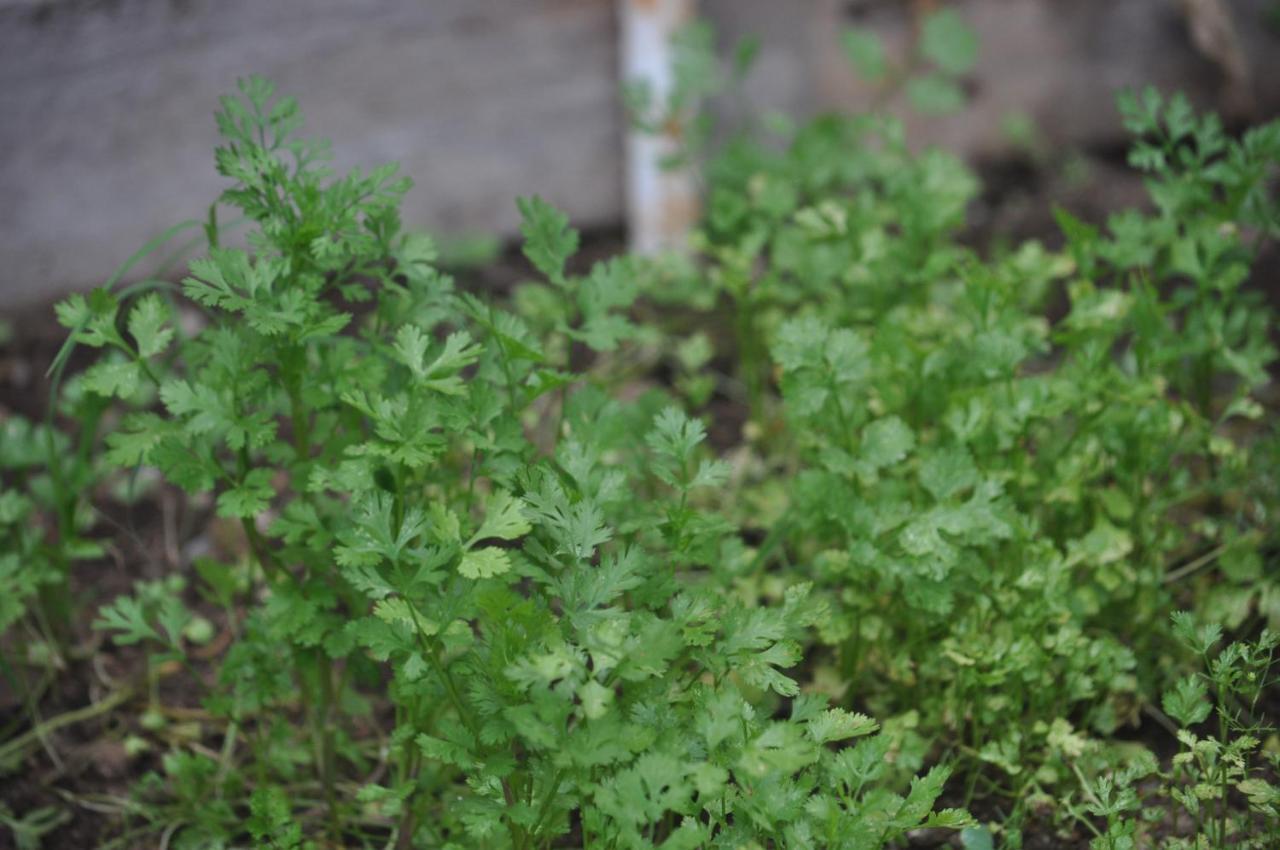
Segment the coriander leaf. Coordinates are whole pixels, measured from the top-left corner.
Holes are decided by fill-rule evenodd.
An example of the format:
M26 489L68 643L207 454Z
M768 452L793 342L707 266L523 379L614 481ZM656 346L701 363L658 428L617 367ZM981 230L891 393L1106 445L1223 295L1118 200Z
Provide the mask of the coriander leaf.
M273 472L269 469L260 468L249 471L242 481L219 495L217 505L218 516L252 518L266 509L275 494L271 481Z
M394 349L400 362L409 367L414 374L421 377L426 374L424 361L426 353L430 345L430 338L419 326L407 324L397 330L394 343Z
M870 82L880 82L887 74L887 62L882 42L876 34L867 30L848 27L841 35L841 44L846 58L861 77Z
M934 451L928 454L921 463L919 474L921 483L938 501L942 501L976 484L978 477L977 467L968 451L962 447L953 447Z
M143 297L136 302L130 314L128 322L129 333L133 336L140 356L146 358L159 354L167 347L174 333L173 329L165 326L170 317L168 307L158 295L153 293Z
M878 723L865 715L849 712L843 709L835 708L823 712L808 722L807 728L810 735L817 743L824 744L829 742L868 735L878 730Z
M168 436L161 439L150 452L149 462L153 464L171 481L189 493L203 492L212 489L215 480L221 473L221 469L197 446L189 445L187 441L173 436Z
M480 527L468 543L469 546L481 540L492 538L514 540L530 532L532 526L524 515L525 505L522 500L504 491L498 490L491 496L486 507L486 515Z
M920 45L921 53L946 73L953 75L965 74L971 70L977 58L978 46L977 35L958 12L948 7L931 13L927 16L922 25Z
M77 342L96 348L112 343L120 343L120 337L115 327L118 304L117 297L102 287L92 291L88 297L76 293L54 306L59 324L73 332L72 338Z
M915 437L910 427L897 416L890 416L871 423L864 431L860 455L863 462L873 470L901 462L915 446Z
M907 96L914 108L927 115L941 115L958 111L964 106L966 99L962 89L953 81L939 74L931 73L910 78L906 85Z
M459 331L450 334L446 339L443 350L433 361L424 368L422 374L425 378L424 385L447 395L464 395L463 379L457 373L478 359L482 349L479 345L471 345L471 337L466 331Z
M1212 707L1208 700L1207 686L1200 676L1188 675L1178 681L1174 688L1164 693L1162 703L1165 713L1177 721L1184 728L1188 728L1204 721L1210 714Z
M473 579L480 579L489 578L504 574L512 568L509 556L505 550L495 547L484 547L464 553L458 567L458 572L465 577Z
M148 622L141 602L133 597L121 596L99 610L99 617L92 625L96 630L119 632L112 637L115 643L123 645L130 645L145 640L163 641L160 635Z
M129 360L112 358L100 361L86 369L81 379L86 390L93 393L109 397L114 396L127 399L133 396L141 386L142 375L138 364Z
M439 630L439 625L411 608L412 603L405 599L397 597L380 600L374 605L373 612L375 617L389 624L404 623L427 638L436 635Z
M534 196L517 198L517 205L522 217L521 232L525 240L523 250L526 257L550 280L560 286L565 286L564 267L568 259L577 251L579 240L578 232L569 227L567 216L539 197Z
M140 413L127 415L120 425L106 436L105 440L108 448L104 456L108 463L121 467L133 467L148 461L151 451L163 438L169 430L168 424L157 415L149 413Z

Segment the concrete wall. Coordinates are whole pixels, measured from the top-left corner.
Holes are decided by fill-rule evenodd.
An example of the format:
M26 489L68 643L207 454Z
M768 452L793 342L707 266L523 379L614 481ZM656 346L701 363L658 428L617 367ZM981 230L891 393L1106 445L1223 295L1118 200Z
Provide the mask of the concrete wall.
M330 137L341 168L398 160L417 185L408 197L404 218L413 225L452 231L515 229L514 196L538 191L584 223L617 220L622 203L619 164L622 125L616 95L616 48L611 4L597 0L128 0L62 3L10 3L0 10L0 239L0 301L44 297L57 289L94 284L154 235L177 221L201 215L226 182L213 171L217 96L233 90L237 77L260 72L300 99L310 132Z
M144 242L178 220L201 215L224 184L212 167L215 99L245 73L264 73L300 99L310 131L331 138L341 167L398 160L417 183L404 212L410 225L446 232L514 232L514 196L537 191L564 208L580 226L616 224L622 219L622 119L617 100L617 18L614 0L0 0L0 304L44 299L70 288L97 284ZM1280 112L1280 37L1262 22L1269 0L957 0L983 42L972 84L973 108L958 116L912 122L917 138L987 155L1000 155L1002 115L1016 109L1037 119L1048 142L1103 146L1120 139L1111 94L1118 87L1149 82L1191 90L1200 103L1231 111L1252 105L1257 116ZM756 105L803 113L830 106L857 108L873 95L850 74L838 47L838 32L848 23L872 27L900 50L909 42L914 13L937 2L910 0L702 0L728 41L755 32L764 45L748 91ZM1213 57L1214 13L1230 12L1248 80L1233 79L1229 61Z

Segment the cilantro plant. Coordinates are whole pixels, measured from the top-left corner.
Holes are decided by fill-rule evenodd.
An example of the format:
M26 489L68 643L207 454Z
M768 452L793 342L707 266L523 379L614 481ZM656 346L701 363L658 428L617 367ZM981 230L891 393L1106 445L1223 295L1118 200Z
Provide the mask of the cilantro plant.
M255 77L222 103L217 165L234 184L221 199L253 223L244 248L223 245L216 216L208 224L209 256L192 262L178 302L159 297L72 296L59 309L78 341L106 349L75 386L112 404L104 459L123 470L151 468L240 530L246 564L201 562L196 590L222 607L233 640L202 700L222 731L215 749L171 750L138 790L146 828L176 833L182 846L222 846L250 836L263 847L372 842L399 847L539 847L882 846L921 826L962 827L970 821L959 809L934 810L950 771L940 764L907 782L885 770L892 742L872 719L802 691L794 676L810 627L826 615L798 575L775 600L740 597L724 579L724 559L742 559L743 547L706 495L726 481L728 466L706 455L704 426L657 392L628 407L611 399L616 375L607 354L637 334L625 312L638 290L628 261L601 262L583 276L567 270L579 239L562 214L537 198L521 199L525 254L542 279L517 293L517 314L462 292L434 268L431 242L401 229L396 205L409 185L389 168L332 177L324 145L300 139L297 105ZM190 599L169 584L148 584L102 608L96 627L165 661L193 665Z
M1162 706L1175 730L1179 749L1167 771L1162 771L1152 758L1140 759L1124 770L1091 781L1083 777L1080 804L1067 803L1071 814L1095 833L1090 847L1108 850L1138 846L1158 832L1173 832L1161 845L1176 848L1214 847L1266 848L1280 832L1280 791L1274 784L1277 756L1264 745L1264 739L1275 732L1261 704L1265 692L1274 685L1273 656L1280 637L1266 628L1254 640L1233 642L1215 652L1223 633L1218 625L1198 625L1191 614L1181 610L1172 616L1173 630L1180 642L1200 660L1201 669L1178 679L1163 695ZM1178 814L1168 819L1151 816L1168 809ZM1105 819L1105 829L1093 826L1093 818ZM1206 722L1215 730L1209 734L1199 731ZM1232 796L1237 795L1244 805L1232 805Z
M965 75L972 71L979 54L979 38L959 12L952 8L942 7L928 11L920 17L917 28L918 34L908 56L896 61L891 57L877 34L862 27L849 27L841 35L841 45L850 64L862 79L878 87L878 97L882 102L902 89L909 104L922 115L936 115L954 112L963 108L967 100L962 84Z
M32 645L3 666L34 727L0 744L0 771L15 771L50 731L88 714L39 719L39 701L60 663L76 663L71 563L107 552L95 504L176 496L216 540L83 618L141 664L136 678L84 711L118 718L126 753L149 761L125 802L115 846L326 848L883 848L919 842L924 827L958 831L962 846L1019 848L1035 828L1117 850L1162 836L1182 847L1263 847L1278 830L1274 728L1280 433L1271 419L1274 316L1246 279L1279 228L1280 122L1232 136L1177 95L1127 94L1119 101L1152 202L1096 226L1059 209L1060 249L1035 242L983 252L959 241L979 181L952 155L909 148L901 124L881 116L823 116L765 143L744 132L716 151L702 123L686 156L705 158L707 207L688 259L620 257L584 267L568 217L536 196L517 200L529 277L504 300L463 291L440 269L432 240L403 229L397 208L410 183L391 167L333 175L326 144L301 137L298 105L255 77L221 103L216 167L231 183L202 226L206 250L176 290L156 283L69 297L56 310L70 338L54 369L60 379L75 345L98 355L59 385L56 415L41 425L6 419L0 453L0 631ZM916 64L952 83L973 65L975 44L959 20L944 10L927 19ZM685 115L726 84L705 31L683 40L677 96L651 108ZM34 847L66 819L56 807L0 814L18 840ZM852 39L855 61L874 64L875 50Z
M1277 232L1273 178L1280 160L1280 123L1228 140L1214 117L1196 118L1179 95L1166 103L1151 91L1120 99L1127 125L1141 135L1133 161L1150 172L1154 211L1118 213L1106 235L1060 211L1068 246L1059 254L1032 243L984 262L952 240L975 184L960 166L935 152L908 155L893 124L871 118L825 118L803 129L782 152L744 142L723 154L700 241L708 266L705 275L751 323L750 339L771 338L772 365L783 406L781 424L758 404L760 480L744 493L746 524L763 515L757 571L776 565L808 575L834 613L818 625L820 679L875 713L907 722L914 765L939 746L966 764L968 794L1004 794L1019 804L1078 779L1061 759L1063 733L1107 736L1150 711L1166 673L1148 660L1169 652L1168 611L1201 592L1214 599L1212 565L1253 571L1231 593L1233 626L1273 615L1257 563L1274 543L1275 494L1262 492L1256 458L1269 458L1275 430L1246 425L1263 415L1258 393L1275 358L1269 312L1258 293L1240 290L1258 246ZM1046 301L1059 291L1069 300L1067 314L1052 324L1044 315ZM741 362L757 385L767 379L746 348Z

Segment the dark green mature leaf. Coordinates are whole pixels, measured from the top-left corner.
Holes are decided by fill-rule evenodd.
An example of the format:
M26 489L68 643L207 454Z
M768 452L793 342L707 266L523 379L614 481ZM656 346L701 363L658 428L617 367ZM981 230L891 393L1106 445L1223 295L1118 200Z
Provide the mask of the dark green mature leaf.
M272 471L267 469L255 469L248 472L244 479L231 488L222 492L218 498L217 511L220 516L251 518L264 511L268 506L275 493L271 483Z

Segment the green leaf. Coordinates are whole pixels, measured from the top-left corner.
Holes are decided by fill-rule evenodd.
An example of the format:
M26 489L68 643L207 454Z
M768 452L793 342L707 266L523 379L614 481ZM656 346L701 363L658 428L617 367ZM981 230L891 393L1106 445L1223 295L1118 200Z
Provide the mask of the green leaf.
M115 327L118 305L117 297L104 288L98 287L87 297L77 292L55 306L55 311L59 324L73 332L72 337L75 341L93 347L97 347L120 342L120 337Z
M597 720L606 716L615 699L615 691L602 685L594 679L590 679L578 689L577 696L582 708L583 715L590 720Z
M932 768L922 777L918 776L912 779L909 793L898 814L896 820L900 829L909 829L914 828L924 821L928 816L941 793L950 774L950 768L939 765Z
M166 435L169 430L168 425L158 415L147 413L128 415L118 428L106 435L105 441L108 448L104 455L108 463L121 467L133 467L148 461L152 451Z
M486 539L495 538L506 540L514 540L529 533L533 527L524 515L525 505L522 500L504 491L498 490L490 498L486 506L486 513L483 523L467 545Z
M447 395L464 395L464 380L457 374L463 369L477 361L482 350L481 346L471 344L471 336L463 330L451 334L446 338L442 352L421 372L425 379L423 385Z
M1085 537L1070 542L1068 546L1068 564L1083 563L1090 565L1104 565L1117 562L1125 558L1133 550L1133 540L1129 532L1113 525L1105 519L1100 519Z
M1174 688L1165 692L1162 701L1164 711L1185 729L1205 721L1213 708L1208 700L1207 685L1200 676L1188 675L1177 682Z
M435 636L439 630L439 625L412 608L409 601L400 597L383 599L377 602L373 609L374 616L385 623L392 624L400 623L405 624L425 637Z
M977 35L958 12L949 8L943 8L929 14L923 22L920 41L921 54L950 76L965 74L972 69L976 60L979 45Z
M1222 629L1218 624L1212 623L1202 626L1197 626L1195 617L1188 611L1176 611L1171 615L1171 619L1175 636L1185 645L1201 655L1207 655L1212 648L1222 637Z
M975 485L978 479L977 467L968 451L962 447L953 447L932 452L925 457L920 466L919 475L921 483L938 501L942 501Z
M564 286L564 268L567 261L577 250L579 242L578 232L569 227L568 217L538 196L517 198L517 205L522 217L521 230L524 240L523 253L552 283Z
M342 568L342 575L353 587L369 598L375 600L380 600L396 592L396 588L380 575L375 565L357 561L353 562L350 556L335 551L335 559Z
M677 407L667 407L656 417L653 428L646 436L646 440L656 455L650 470L667 485L684 489L707 486L717 486L728 477L728 465L720 462L703 462L695 465L694 456L698 446L705 441L706 431L701 421L689 417Z
M92 627L97 630L115 632L113 639L115 643L122 645L130 645L146 640L152 640L163 643L161 636L148 622L142 603L134 597L121 596L99 610L99 618L93 622Z
M554 476L543 475L539 488L525 493L524 499L528 507L528 515L535 523L547 529L556 543L558 552L570 554L577 560L588 560L597 548L612 538L613 533L604 523L604 515L600 506L592 500L585 500L572 504Z
M864 431L860 455L862 461L874 470L901 462L915 446L915 437L913 432L903 420L896 416L890 416L871 423Z
M301 825L294 819L288 796L285 791L276 786L259 785L250 797L250 816L245 825L249 832L255 839L258 847L268 850L300 850L303 835Z
M496 547L483 547L464 553L458 567L458 572L465 577L473 579L486 579L507 573L512 568L508 553L504 550Z
M401 363L409 367L415 375L422 376L426 374L425 363L425 357L431 342L430 338L424 330L416 325L408 324L399 328L396 334L393 349Z
M353 508L354 519L351 525L336 532L339 544L335 549L335 558L341 567L377 566L384 561L397 562L406 553L412 542L428 529L428 521L421 509L415 508L406 511L397 523L394 499L389 493L374 492L363 495L355 501Z
M967 100L963 91L954 81L936 73L928 73L908 79L906 86L907 95L913 107L927 115L942 115L956 112L963 108Z
M260 468L252 470L235 486L219 495L217 505L218 516L251 518L266 510L275 493L271 483L273 472L269 469Z
M174 333L173 329L165 326L170 317L168 306L158 295L153 293L140 298L135 304L128 319L128 328L135 341L139 355L145 359L160 353L167 347Z
M161 439L150 452L149 462L159 468L169 480L189 493L199 493L212 489L215 480L222 471L198 446L192 446L180 438L169 436Z
M133 361L114 358L100 361L86 369L82 377L83 384L86 390L103 396L127 399L136 394L141 385L142 375L139 366Z
M819 744L868 735L880 728L877 722L863 714L850 712L839 708L826 710L809 721L807 727L809 734Z
M1145 86L1139 95L1130 89L1123 90L1117 94L1116 101L1126 129L1135 136L1142 136L1160 132L1159 115L1163 105L1163 98L1154 86Z
M881 82L887 73L887 63L883 45L879 37L870 31L850 27L841 34L841 45L847 59L858 74L870 82Z
M412 281L422 282L426 279L438 257L437 247L433 239L425 234L408 234L404 238L396 255L397 269L405 274Z

